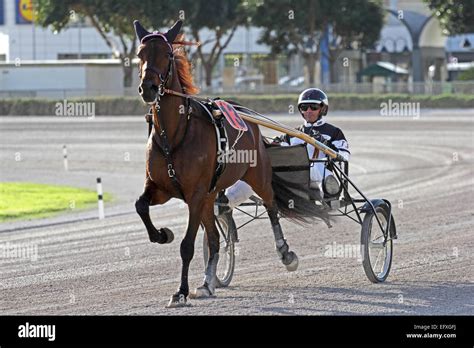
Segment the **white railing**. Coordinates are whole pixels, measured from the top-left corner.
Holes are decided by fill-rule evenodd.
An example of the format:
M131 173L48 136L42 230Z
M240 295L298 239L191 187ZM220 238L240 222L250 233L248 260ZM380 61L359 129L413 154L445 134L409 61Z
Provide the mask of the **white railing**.
M315 84L314 86L322 89L330 94L340 93L361 94L384 94L391 93L433 95L446 94L463 94L474 95L474 81L454 82L427 82L415 83L397 82L380 84L372 83L345 83L323 84ZM136 87L125 88L112 90L102 89L55 89L33 90L0 90L0 99L10 98L36 98L57 99L80 98L103 96L120 97L125 96L138 97L138 92ZM201 88L201 95L217 96L222 95L255 94L265 94L269 95L280 94L296 94L309 86L305 85L293 86L279 85L250 84L243 86Z
M413 83L401 82L396 82L380 84L374 83L343 83L321 84L314 84L314 87L318 87L331 94L337 93L354 94L386 94L390 93L434 95L455 93L453 94L474 94L474 81L467 81L457 82L417 82ZM307 85L292 86L278 85L250 84L245 86L204 88L200 89L203 93L216 94L273 94L298 93L311 86Z

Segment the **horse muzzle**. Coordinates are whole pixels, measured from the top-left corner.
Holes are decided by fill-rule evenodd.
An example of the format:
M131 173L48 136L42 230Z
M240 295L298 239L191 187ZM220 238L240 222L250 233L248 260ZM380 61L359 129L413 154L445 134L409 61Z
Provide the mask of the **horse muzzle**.
M149 80L144 80L146 81L142 81L142 82L138 88L138 91L144 102L149 103L150 103L154 102L157 97L158 91L159 90L158 86L153 83L153 82Z

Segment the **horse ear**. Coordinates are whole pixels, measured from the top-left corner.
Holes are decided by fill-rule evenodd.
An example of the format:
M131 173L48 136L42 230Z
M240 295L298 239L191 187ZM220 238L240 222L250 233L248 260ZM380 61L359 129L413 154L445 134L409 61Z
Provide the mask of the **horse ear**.
M169 43L173 43L173 42L180 31L183 23L181 20L179 20L171 27L173 28L169 29L165 35Z
M143 26L138 22L140 21L136 20L132 23L134 24L136 34L139 41L141 41L143 37L150 34L147 30L143 28Z

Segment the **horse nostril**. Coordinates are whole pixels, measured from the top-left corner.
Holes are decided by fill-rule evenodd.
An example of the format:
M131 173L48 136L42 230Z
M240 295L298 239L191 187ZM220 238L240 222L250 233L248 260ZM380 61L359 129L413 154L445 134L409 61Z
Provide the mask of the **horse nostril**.
M147 80L146 80L142 82L139 87L139 93L144 94L142 93L149 92L155 92L155 94L158 90L158 86L153 83L153 81Z
M142 86L141 85L138 87L138 91L140 95L143 95L143 91L144 93Z

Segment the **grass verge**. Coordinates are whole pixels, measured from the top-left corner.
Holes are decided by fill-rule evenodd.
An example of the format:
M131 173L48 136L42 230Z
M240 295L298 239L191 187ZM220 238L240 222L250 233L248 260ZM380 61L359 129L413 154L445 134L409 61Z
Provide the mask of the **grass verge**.
M95 191L65 186L49 185L33 183L5 182L0 184L0 222L23 219L43 218L55 215L61 212L69 211L88 208L97 203L97 194ZM106 193L104 196L104 201L112 201L111 195Z

